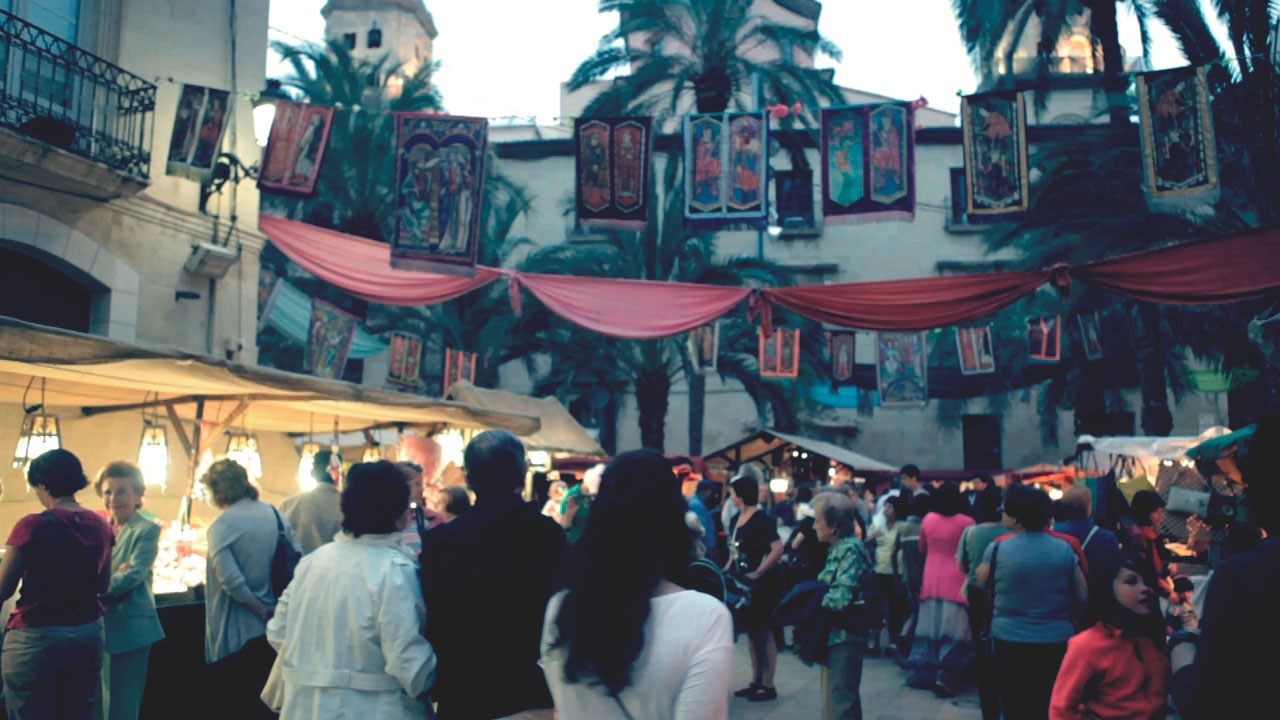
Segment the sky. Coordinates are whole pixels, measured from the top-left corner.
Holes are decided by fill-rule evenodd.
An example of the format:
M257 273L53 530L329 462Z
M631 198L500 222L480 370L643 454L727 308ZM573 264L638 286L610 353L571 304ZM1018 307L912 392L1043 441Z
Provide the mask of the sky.
M448 112L466 115L535 117L542 123L553 123L559 113L559 87L597 47L601 37L616 25L616 14L599 14L599 0L426 0L440 34L434 44L435 57L444 64L436 79ZM843 49L843 62L821 59L818 67L836 67L836 84L910 101L923 95L935 109L958 112L959 94L975 91L976 79L958 32L950 0L896 0L890 3L867 0L825 0L818 29ZM272 0L270 12L271 38L287 40L323 40L325 22L319 13L326 0ZM1153 52L1156 69L1185 64L1168 33L1157 33ZM1140 54L1136 22L1126 4L1121 10L1121 40L1129 55ZM281 65L268 60L268 77L282 75Z

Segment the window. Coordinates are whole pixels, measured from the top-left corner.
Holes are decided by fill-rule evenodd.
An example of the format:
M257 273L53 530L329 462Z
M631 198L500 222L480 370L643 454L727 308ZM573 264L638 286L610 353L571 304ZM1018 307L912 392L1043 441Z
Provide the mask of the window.
M1096 436L1132 436L1135 432L1135 414L1131 412L1075 412L1075 432L1077 436L1086 434Z
M964 469L968 471L987 471L998 470L1003 468L1002 453L1001 422L998 416L990 414L962 415L964 464Z
M367 47L371 49L380 48L382 43L382 34L380 29L375 27L369 30L367 36Z
M353 50L356 49L357 43L357 33L347 33L343 35L344 43L349 50Z
M981 216L970 216L967 211L967 189L965 168L950 168L951 210L950 218L948 225L953 227L976 226L988 224L990 221Z
M73 44L77 42L78 20L80 9L80 0L25 0L26 12L22 13L27 21L56 36Z
M808 168L785 171L774 171L778 225L785 229L790 228L814 228L814 212L812 171Z

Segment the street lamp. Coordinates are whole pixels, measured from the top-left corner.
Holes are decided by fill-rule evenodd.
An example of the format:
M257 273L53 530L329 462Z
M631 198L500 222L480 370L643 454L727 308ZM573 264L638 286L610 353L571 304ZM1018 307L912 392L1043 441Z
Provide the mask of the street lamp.
M289 96L284 92L280 81L275 79L269 79L266 87L258 96L254 103L252 114L253 118L255 138L257 143L260 147L266 147L269 140L278 102L290 100Z

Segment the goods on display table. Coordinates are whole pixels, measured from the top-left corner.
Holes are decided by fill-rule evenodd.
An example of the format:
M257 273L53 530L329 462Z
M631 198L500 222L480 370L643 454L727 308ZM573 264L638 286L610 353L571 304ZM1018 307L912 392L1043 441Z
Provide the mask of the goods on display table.
M184 593L205 583L208 550L207 529L196 525L184 526L177 522L159 522L162 528L159 543L159 549L153 570L153 593L158 596Z

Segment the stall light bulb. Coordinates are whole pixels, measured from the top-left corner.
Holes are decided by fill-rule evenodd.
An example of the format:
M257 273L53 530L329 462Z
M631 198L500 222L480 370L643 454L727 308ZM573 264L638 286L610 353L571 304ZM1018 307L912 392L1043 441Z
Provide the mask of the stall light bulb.
M167 431L162 425L147 425L144 430L138 456L138 466L142 473L146 485L156 485L162 488L167 484L167 474L170 462L167 441Z
M1055 501L1059 500L1064 496L1064 492L1060 489L1055 487L1056 488L1050 488L1048 492L1050 499Z
M319 443L313 442L305 442L302 447L297 473L297 483L300 490L304 492L310 491L316 487L316 481L313 474L314 458L321 448Z
M837 473L837 469L833 467L829 469L829 477L833 477L832 478L836 477Z
M771 491L776 494L786 493L789 489L790 485L790 480L786 478L775 478L770 480L769 486Z

